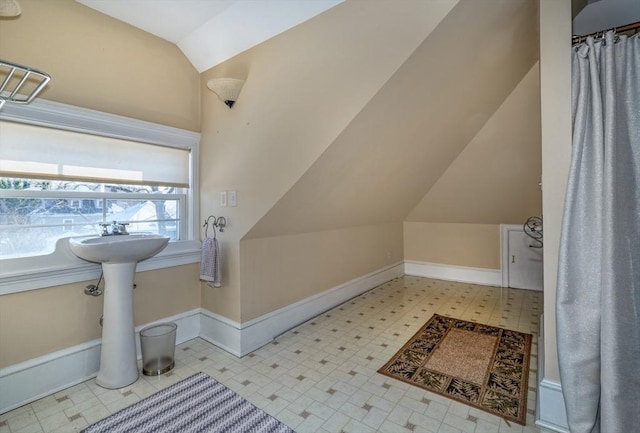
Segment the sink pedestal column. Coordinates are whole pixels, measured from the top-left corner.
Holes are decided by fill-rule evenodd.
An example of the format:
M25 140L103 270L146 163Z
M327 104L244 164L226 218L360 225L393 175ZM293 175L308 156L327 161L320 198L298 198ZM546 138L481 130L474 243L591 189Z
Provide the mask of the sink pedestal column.
M112 389L124 387L136 381L139 376L137 362L135 336L133 317L133 288L136 262L130 263L102 263L105 282L101 356L100 369L96 381L102 387Z

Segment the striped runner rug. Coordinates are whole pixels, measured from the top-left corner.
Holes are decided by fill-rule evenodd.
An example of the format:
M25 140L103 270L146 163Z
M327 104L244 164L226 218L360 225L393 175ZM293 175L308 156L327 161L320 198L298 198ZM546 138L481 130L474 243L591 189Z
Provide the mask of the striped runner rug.
M117 412L87 427L81 433L232 433L295 433L293 430L255 406L231 390L204 373L197 373L128 407Z

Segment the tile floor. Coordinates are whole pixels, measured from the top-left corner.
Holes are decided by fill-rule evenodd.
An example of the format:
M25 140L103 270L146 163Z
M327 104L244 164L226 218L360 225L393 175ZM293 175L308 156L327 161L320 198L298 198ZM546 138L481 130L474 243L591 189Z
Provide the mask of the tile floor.
M0 416L0 433L46 433L77 432L86 426L198 371L205 372L300 433L361 433L372 432L405 433L526 433L543 432L534 426L537 374L537 336L543 304L541 292L491 287L406 276L386 283L293 329L255 352L240 359L199 338L180 344L176 349L176 368L162 377L141 376L137 382L123 389L105 390L91 380L62 391ZM434 313L507 328L534 334L529 385L527 427L508 423L498 417L381 375L376 372Z

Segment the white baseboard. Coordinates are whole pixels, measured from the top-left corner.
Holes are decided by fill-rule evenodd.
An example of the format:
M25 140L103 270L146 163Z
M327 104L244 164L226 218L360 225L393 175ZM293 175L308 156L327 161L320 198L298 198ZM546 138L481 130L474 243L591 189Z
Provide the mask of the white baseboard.
M538 341L538 379L536 417L535 424L540 427L560 433L569 433L568 425L564 400L560 383L544 378L544 361L545 357L544 344L544 313L540 317L540 321Z
M493 269L469 267L416 261L410 261L406 260L404 263L404 271L406 275L425 277L451 281L461 282L502 287L502 272L498 269Z
M136 336L138 359L140 359L139 333L142 328L158 323L171 322L178 324L176 339L176 344L200 337L236 356L241 357L272 341L277 336L314 317L350 299L403 274L403 263L397 263L340 285L242 324L201 308L196 309L137 327ZM101 339L91 341L0 369L0 414L1 414L97 376L100 360Z
M352 280L264 315L241 324L203 309L201 321L200 337L225 350L239 357L246 355L271 342L274 338L306 321L371 289L403 274L403 263L397 263Z
M205 340L238 357L242 357L241 348L241 324L207 310L203 309L200 318L200 329L199 336Z
M289 330L369 290L395 278L403 275L403 263L396 263L339 285L330 289L249 321L242 324L240 354L245 355L270 342L276 337Z
M100 340L94 340L89 342L52 353L5 368L0 370L0 413L6 412L94 377L97 373L100 360Z
M536 425L543 428L560 433L570 433L566 417L565 405L560 383L543 378L539 383L538 388L538 403Z
M100 359L101 339L96 339L89 342L74 346L14 365L0 369L0 414L4 413L16 408L92 378L96 376L100 365ZM178 324L176 339L177 344L196 338L200 327L199 322L200 308L135 328L138 359L140 359L139 332L143 327L158 323L171 321Z

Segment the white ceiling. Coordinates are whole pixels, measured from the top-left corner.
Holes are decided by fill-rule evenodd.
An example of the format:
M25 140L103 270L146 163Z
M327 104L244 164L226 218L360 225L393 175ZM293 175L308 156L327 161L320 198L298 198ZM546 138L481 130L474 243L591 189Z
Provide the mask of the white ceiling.
M252 47L309 19L340 3L345 0L150 0L75 0L80 3L174 43L178 46L198 71L202 72Z
M200 73L252 47L309 19L340 3L345 0L118 0L75 0L80 3L160 37L176 44ZM588 0L587 5L573 20L573 35L582 35L640 21L640 0Z

